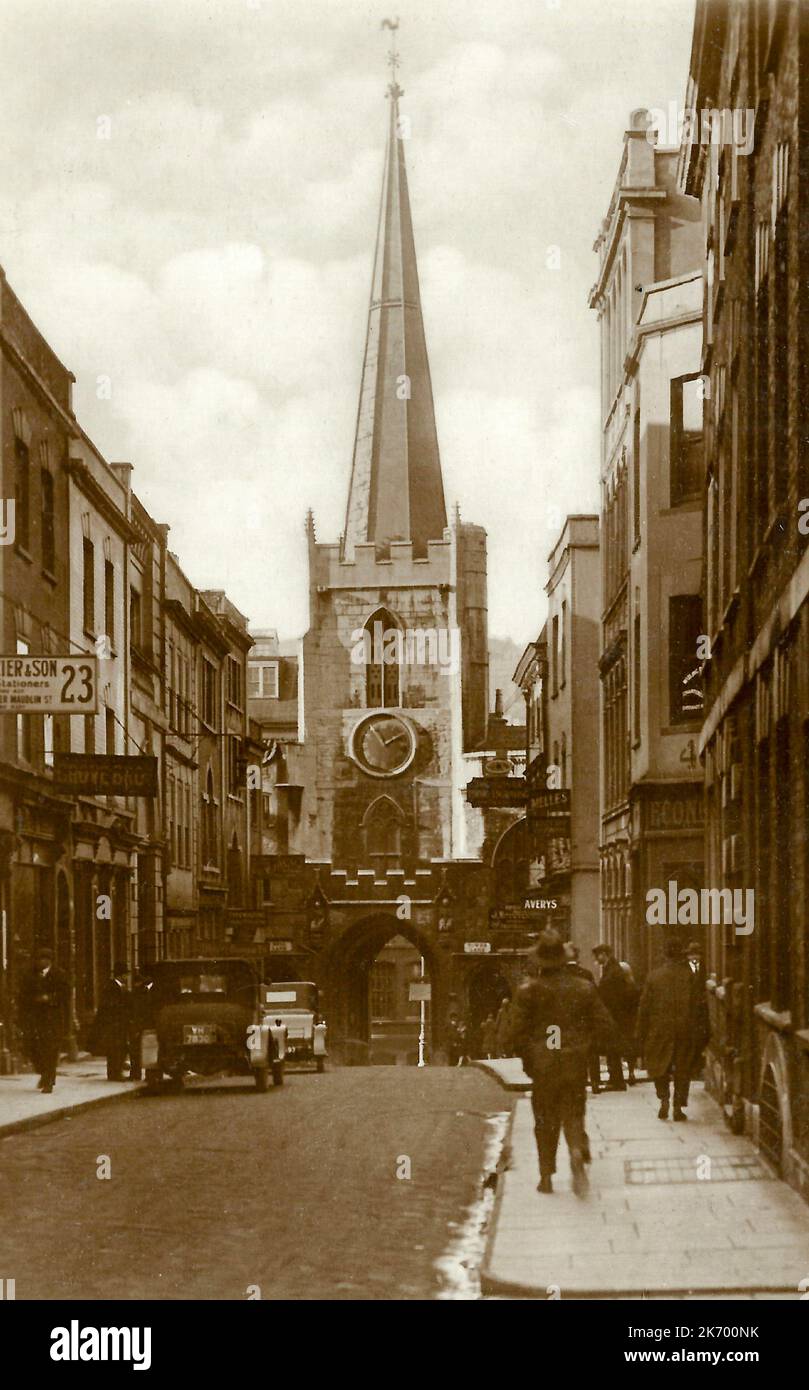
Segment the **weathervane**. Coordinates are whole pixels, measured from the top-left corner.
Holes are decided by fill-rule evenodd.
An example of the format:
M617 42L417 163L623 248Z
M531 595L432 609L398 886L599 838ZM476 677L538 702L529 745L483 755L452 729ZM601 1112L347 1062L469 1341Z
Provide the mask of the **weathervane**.
M381 22L381 28L390 30L392 35L391 42L392 46L387 56L387 62L391 69L393 79L388 88L388 94L395 100L404 94L396 79L396 71L400 64L400 59L396 47L397 31L400 23L398 15L395 20L385 19Z

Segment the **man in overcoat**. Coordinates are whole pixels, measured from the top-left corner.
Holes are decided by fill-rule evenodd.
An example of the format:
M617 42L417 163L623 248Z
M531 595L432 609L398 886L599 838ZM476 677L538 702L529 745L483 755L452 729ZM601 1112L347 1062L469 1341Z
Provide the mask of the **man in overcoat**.
M112 975L104 987L97 1019L97 1030L102 1040L107 1062L107 1079L118 1081L123 1080L123 1066L129 1050L131 1023L131 997L126 981L127 967L125 962L114 962Z
M567 958L567 968L578 977L587 980L590 984L595 985L594 974L580 963L580 948L570 941L563 944ZM600 1054L596 1048L591 1052L588 1062L588 1067L591 1090L593 1094L599 1094L601 1088L600 1067Z
M597 986L600 998L615 1024L616 1030L616 1040L614 1048L607 1054L609 1077L608 1090L622 1091L626 1089L621 1058L625 1055L629 1061L630 1084L634 1084L635 1017L638 1004L638 989L622 969L611 948L605 943L600 943L592 952L601 969L601 976Z
M69 983L66 974L53 965L53 953L46 947L37 951L36 965L22 980L19 1003L20 1018L28 1052L35 1069L40 1073L38 1088L45 1094L51 1093L55 1084L59 1051L68 1029Z
M659 1104L658 1117L665 1121L668 1117L673 1082L673 1120L685 1122L690 1082L695 1064L709 1037L707 1004L701 979L692 972L682 944L671 937L664 946L666 961L648 976L642 992L638 1013L638 1038L648 1074L653 1078Z
M551 1193L560 1129L564 1131L569 1150L574 1192L582 1196L588 1187L585 1164L589 1155L584 1125L588 1058L595 1045L612 1046L614 1026L593 985L570 970L559 933L548 929L540 935L534 954L539 974L520 988L514 1006L513 1034L517 1053L533 1082L532 1099L540 1172L539 1192Z

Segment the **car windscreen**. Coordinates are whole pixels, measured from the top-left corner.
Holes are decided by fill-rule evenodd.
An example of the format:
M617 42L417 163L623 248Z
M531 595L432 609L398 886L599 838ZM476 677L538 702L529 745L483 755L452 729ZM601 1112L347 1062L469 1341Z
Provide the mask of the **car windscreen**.
M157 991L161 999L179 1002L201 1001L213 1003L226 1001L249 1004L254 996L254 981L248 973L183 967L175 971L163 974L156 981Z
M279 982L266 986L263 992L263 1000L266 1007L276 1007L282 1010L287 1009L303 1009L315 1012L318 1006L318 993L317 986L312 983L304 982Z

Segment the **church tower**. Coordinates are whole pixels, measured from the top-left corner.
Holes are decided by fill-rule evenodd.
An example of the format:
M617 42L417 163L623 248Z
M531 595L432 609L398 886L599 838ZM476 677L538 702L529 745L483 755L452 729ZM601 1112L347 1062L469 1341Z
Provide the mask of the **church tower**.
M449 961L464 931L480 934L487 871L467 845L464 754L486 738L488 680L486 542L484 528L447 517L413 232L394 52L394 80L388 90L387 144L344 534L334 544L317 540L313 515L307 519L311 621L302 645L300 770L290 779L300 787L298 821L288 843L305 861L280 867L272 897L281 909L286 899L293 928L294 874L308 905L310 969L327 988L329 1024L349 1039L368 1035L368 980L371 963L386 941L403 933L429 962L434 1012L454 997ZM474 892L460 884L472 873L477 885Z

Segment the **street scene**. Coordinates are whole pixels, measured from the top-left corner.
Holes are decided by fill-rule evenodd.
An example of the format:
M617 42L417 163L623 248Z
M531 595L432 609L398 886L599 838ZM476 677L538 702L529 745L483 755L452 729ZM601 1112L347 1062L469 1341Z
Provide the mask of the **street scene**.
M670 1342L667 1360L757 1360L750 1306L809 1298L809 462L805 227L807 0L511 1L410 0L401 14L371 16L358 0L180 0L167 4L8 0L0 21L10 59L0 191L0 1303L75 1303L89 1328L54 1326L51 1360L138 1359L134 1336L108 1358L93 1304L193 1301L607 1301L610 1305L732 1303L717 1346Z

